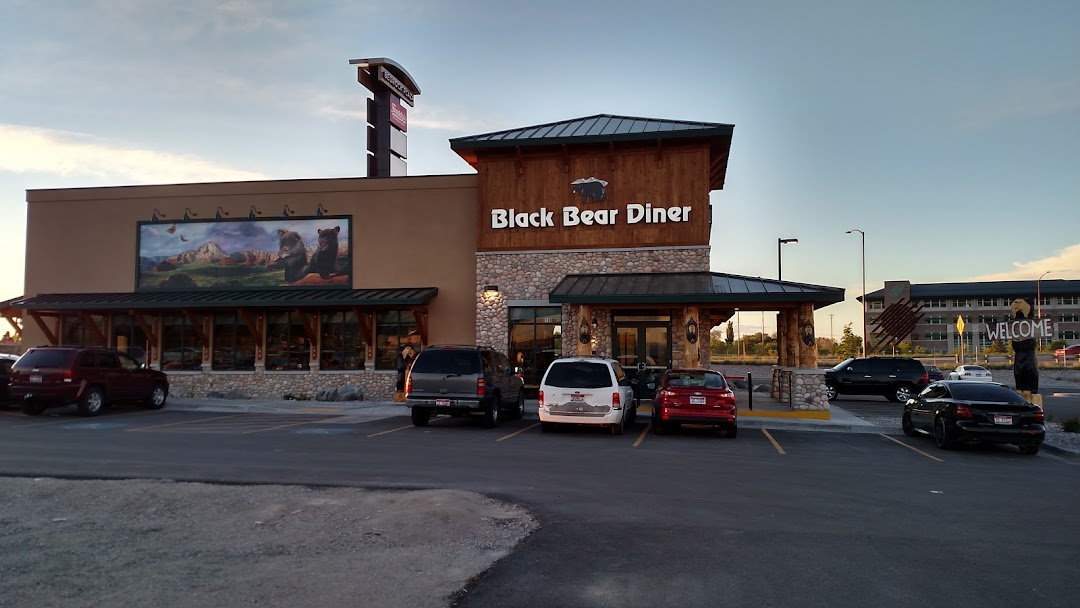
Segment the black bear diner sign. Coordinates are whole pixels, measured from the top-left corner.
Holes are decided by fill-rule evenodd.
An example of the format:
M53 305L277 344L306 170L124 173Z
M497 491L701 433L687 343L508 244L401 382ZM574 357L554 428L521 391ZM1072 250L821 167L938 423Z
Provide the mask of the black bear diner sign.
M555 210L544 207L534 212L519 212L512 208L493 208L490 213L490 224L492 229L515 228L536 228L590 226L608 226L620 223L631 224L651 224L690 222L692 206L655 206L651 203L629 203L622 209L591 209L570 205L563 206L557 215ZM576 180L570 183L572 193L579 195L583 204L607 201L607 181L591 177Z
M347 216L224 219L142 222L138 223L136 289L140 291L196 291L289 288L351 288L351 217Z

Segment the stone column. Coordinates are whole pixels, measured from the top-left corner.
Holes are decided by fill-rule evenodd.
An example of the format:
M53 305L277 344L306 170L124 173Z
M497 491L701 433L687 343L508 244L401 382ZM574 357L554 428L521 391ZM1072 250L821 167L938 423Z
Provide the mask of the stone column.
M800 303L797 311L798 335L798 347L799 351L797 367L804 369L816 369L818 356L816 344L816 335L814 326L813 303Z

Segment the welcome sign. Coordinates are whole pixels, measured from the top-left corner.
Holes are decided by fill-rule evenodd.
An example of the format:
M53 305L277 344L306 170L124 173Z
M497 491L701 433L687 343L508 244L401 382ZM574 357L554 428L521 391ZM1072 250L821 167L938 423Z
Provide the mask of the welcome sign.
M987 332L990 340L1022 340L1048 338L1053 339L1053 332L1050 319L1023 319L987 325Z

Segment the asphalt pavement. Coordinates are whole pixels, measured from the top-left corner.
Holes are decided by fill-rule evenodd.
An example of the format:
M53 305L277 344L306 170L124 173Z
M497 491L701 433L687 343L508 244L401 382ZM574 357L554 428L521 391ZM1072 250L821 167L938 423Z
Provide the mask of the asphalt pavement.
M438 419L426 428L415 427L403 416L348 423L333 408L304 414L165 410L157 412L118 408L91 420L63 412L35 419L10 412L0 413L0 475L169 479L234 483L266 483L394 488L451 488L472 490L527 505L540 517L542 528L468 588L461 606L900 606L1075 605L1080 589L1074 566L1080 561L1080 520L1073 516L1080 494L1080 464L1046 453L1026 458L1010 447L973 447L942 453L929 439L867 433L817 433L779 429L743 429L735 440L699 430L660 438L640 422L618 437L591 428L541 434L534 416L489 430L467 419Z

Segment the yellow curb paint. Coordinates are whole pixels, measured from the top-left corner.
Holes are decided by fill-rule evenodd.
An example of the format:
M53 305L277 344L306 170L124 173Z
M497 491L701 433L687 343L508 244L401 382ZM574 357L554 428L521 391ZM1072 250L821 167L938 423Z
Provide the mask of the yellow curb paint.
M647 435L651 428L651 421L641 433L635 442L632 447L638 447L642 443L644 439Z
M540 423L538 422L519 430L512 433L499 438L495 441L500 442L525 432L540 425Z
M892 437L884 434L879 434L885 438L909 449L915 452L938 462L944 462L943 459L938 458L927 453Z
M407 429L414 428L414 425L408 425L377 433L372 434L366 436L369 438L375 437L383 435L400 431Z
M737 415L741 417L753 418L758 417L808 419L827 420L831 420L830 412L826 411L806 410L780 411L746 410L738 410Z
M249 415L246 413L237 414L196 420L189 420L166 424L143 427L132 429L126 429L127 432L138 432L161 428L172 427L182 425L192 425L226 419L230 419Z
M766 437L773 445L780 455L783 455L787 453L784 450L779 444L765 428L761 429L763 433Z

